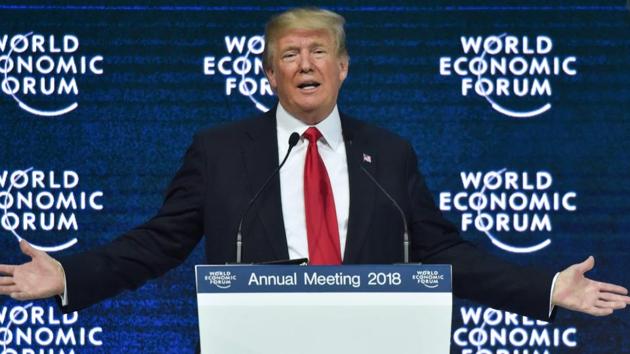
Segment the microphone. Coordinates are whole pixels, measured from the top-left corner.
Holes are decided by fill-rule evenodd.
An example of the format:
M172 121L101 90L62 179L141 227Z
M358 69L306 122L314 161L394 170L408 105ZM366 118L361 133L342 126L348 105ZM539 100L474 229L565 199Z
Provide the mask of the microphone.
M403 239L403 259L405 264L409 263L409 249L410 241L409 243L408 225L407 220L403 211L399 204L396 201L385 189L365 167L361 165L361 169L369 178L380 190L393 204L400 214L404 228Z
M265 181L258 191L252 198L249 202L248 205L239 222L238 227L236 243L236 264L240 264L242 259L242 226L246 216L256 201L269 184L274 176L278 173L287 160L288 156L299 140L300 136L298 133L294 132L290 135L288 142L289 146L284 158L277 168L273 172Z

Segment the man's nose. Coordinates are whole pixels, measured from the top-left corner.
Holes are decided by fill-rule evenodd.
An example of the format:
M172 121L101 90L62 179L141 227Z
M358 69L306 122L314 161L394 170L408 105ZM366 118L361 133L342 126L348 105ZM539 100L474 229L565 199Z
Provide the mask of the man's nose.
M306 53L300 56L299 67L301 72L308 72L312 71L312 64L310 54Z

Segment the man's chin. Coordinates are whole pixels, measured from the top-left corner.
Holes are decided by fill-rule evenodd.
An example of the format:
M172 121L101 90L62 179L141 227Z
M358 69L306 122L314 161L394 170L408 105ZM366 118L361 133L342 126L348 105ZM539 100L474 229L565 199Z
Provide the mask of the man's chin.
M320 122L330 113L326 110L322 109L322 105L301 105L299 106L295 106L294 112L289 112L297 118L306 124L310 125L314 125Z

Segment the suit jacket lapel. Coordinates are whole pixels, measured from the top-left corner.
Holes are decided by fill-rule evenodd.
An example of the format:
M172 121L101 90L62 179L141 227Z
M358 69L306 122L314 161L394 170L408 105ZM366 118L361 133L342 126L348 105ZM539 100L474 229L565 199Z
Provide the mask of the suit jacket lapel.
M353 120L342 114L342 128L346 147L349 181L350 204L348 226L346 244L343 263L350 264L357 262L362 246L366 240L374 205L374 185L361 169L362 166L367 169L370 173L374 174L375 164L374 155L361 133L361 124ZM372 161L367 163L366 158Z
M276 126L275 108L271 108L256 124L249 126L247 133L250 138L249 143L244 145L243 150L244 159L250 184L250 194L246 201L249 201L260 188L278 165L278 148ZM280 192L280 176L276 174L253 208L249 217L255 217L254 212L265 229L265 234L270 244L274 254L274 259L268 260L288 259L288 249L283 219ZM244 250L244 258L247 259L247 255ZM243 243L247 242L245 234ZM248 248L246 244L245 250Z

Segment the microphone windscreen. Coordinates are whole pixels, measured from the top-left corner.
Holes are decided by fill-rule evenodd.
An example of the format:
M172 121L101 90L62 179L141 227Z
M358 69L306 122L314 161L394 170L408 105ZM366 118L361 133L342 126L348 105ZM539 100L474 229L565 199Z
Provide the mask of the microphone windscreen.
M297 132L293 132L290 136L289 138L289 142L288 142L290 147L295 146L299 140L300 136Z

